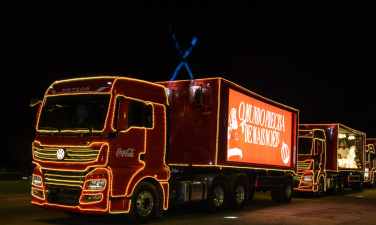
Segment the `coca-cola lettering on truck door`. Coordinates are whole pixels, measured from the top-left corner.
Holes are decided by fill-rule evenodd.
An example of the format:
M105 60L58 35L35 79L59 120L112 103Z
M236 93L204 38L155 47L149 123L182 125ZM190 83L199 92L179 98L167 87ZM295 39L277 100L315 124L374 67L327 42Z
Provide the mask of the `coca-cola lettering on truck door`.
M292 127L292 113L265 103L243 94L233 90L229 89L229 106L228 111L229 119L228 123L227 148L227 161L235 161L239 162L263 164L282 166L289 166L291 161Z

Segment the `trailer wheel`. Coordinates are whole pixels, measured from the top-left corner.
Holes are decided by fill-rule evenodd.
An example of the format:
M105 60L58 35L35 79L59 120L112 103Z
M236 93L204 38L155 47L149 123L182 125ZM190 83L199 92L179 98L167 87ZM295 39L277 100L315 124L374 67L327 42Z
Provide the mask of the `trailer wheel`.
M287 203L291 201L294 192L293 187L293 181L290 179L285 179L283 182L283 186L278 192L278 196L279 202Z
M318 185L318 189L317 192L314 193L314 196L318 198L322 197L324 194L324 183L323 178L320 178Z
M344 181L342 177L339 177L338 179L338 183L339 189L338 190L338 194L343 194L344 193L345 185Z
M340 186L339 181L336 177L334 180L334 186L331 192L333 195L337 195L339 192L340 187L338 186Z
M361 180L359 184L359 191L362 191L364 186L363 180Z
M207 206L207 210L212 213L218 213L222 211L225 207L227 203L228 194L226 188L225 184L222 180L217 180L212 183L209 190L208 195Z
M230 209L239 210L245 207L246 201L248 198L248 192L246 184L243 180L237 179L239 180L236 180L233 186L230 199L229 204Z
M155 216L158 204L158 196L156 188L151 183L147 182L141 182L138 186L134 192L133 196L131 198L131 204L129 213L126 216L127 220L132 223L147 223Z

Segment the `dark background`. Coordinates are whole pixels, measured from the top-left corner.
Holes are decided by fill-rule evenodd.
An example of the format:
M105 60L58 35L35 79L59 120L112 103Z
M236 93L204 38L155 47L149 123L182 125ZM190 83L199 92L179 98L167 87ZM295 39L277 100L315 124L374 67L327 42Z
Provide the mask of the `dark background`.
M0 62L2 78L1 87L1 129L0 170L21 170L31 162L31 144L35 135L35 122L37 107L29 108L30 99L37 97L42 98L48 86L54 81L78 77L114 74L152 81L169 80L182 59L171 36L171 32L175 34L182 49L187 50L193 37L197 37L198 41L187 58L187 62L195 78L223 77L265 97L300 110L300 123L340 123L366 133L368 137L376 137L376 107L374 103L375 50L375 8L376 1L195 1L53 1L9 1L0 1ZM175 79L190 79L188 74L183 66Z

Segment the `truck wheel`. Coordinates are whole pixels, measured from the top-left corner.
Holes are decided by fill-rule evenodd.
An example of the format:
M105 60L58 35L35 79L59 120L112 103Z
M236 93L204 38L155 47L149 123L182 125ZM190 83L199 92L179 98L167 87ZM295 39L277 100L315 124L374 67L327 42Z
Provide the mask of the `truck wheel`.
M294 192L293 187L293 183L291 179L285 179L283 182L283 186L278 192L278 198L280 202L287 203L291 201Z
M151 183L147 182L141 182L138 186L134 192L133 196L131 198L131 204L129 213L126 216L127 220L132 223L144 223L148 222L155 216L158 203L158 196L156 188Z
M280 202L278 194L278 190L272 189L271 192L271 197L274 202Z
M343 194L344 192L345 186L344 181L342 177L339 177L338 180L339 187L338 192L338 194Z
M357 191L362 191L363 189L364 184L362 180L358 183L357 187Z
M339 188L340 190L339 186L339 182L337 178L334 180L334 186L331 192L333 195L337 195L339 192Z
M231 193L231 198L229 202L230 203L229 205L230 209L238 210L243 209L246 203L246 199L248 198L248 192L246 184L243 180L238 179L238 180L235 181L232 192Z
M212 183L209 190L208 195L207 206L207 210L212 213L218 213L222 211L225 207L227 203L228 194L226 188L225 184L222 180L217 180Z
M318 198L322 197L324 194L324 182L322 178L321 177L318 184L318 188L317 192L314 193L314 196Z

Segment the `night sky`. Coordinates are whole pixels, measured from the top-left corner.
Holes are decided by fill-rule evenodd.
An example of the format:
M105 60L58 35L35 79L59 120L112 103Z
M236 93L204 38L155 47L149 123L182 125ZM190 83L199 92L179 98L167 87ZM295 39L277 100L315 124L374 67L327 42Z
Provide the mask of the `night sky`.
M3 81L1 91L2 101L1 120L3 145L0 158L0 170L9 157L31 157L31 143L35 135L35 122L37 107L29 109L30 100L35 97L42 98L49 85L56 80L101 75L117 75L153 81L169 80L182 58L172 39L173 33L183 51L189 48L193 37L197 37L197 42L188 57L187 62L195 78L223 77L265 97L300 110L300 123L340 123L366 133L368 137L376 137L376 106L374 102L375 86L376 32L376 1L180 1L17 1L0 1L1 40L0 45L0 62ZM186 69L182 67L175 79L190 79Z

